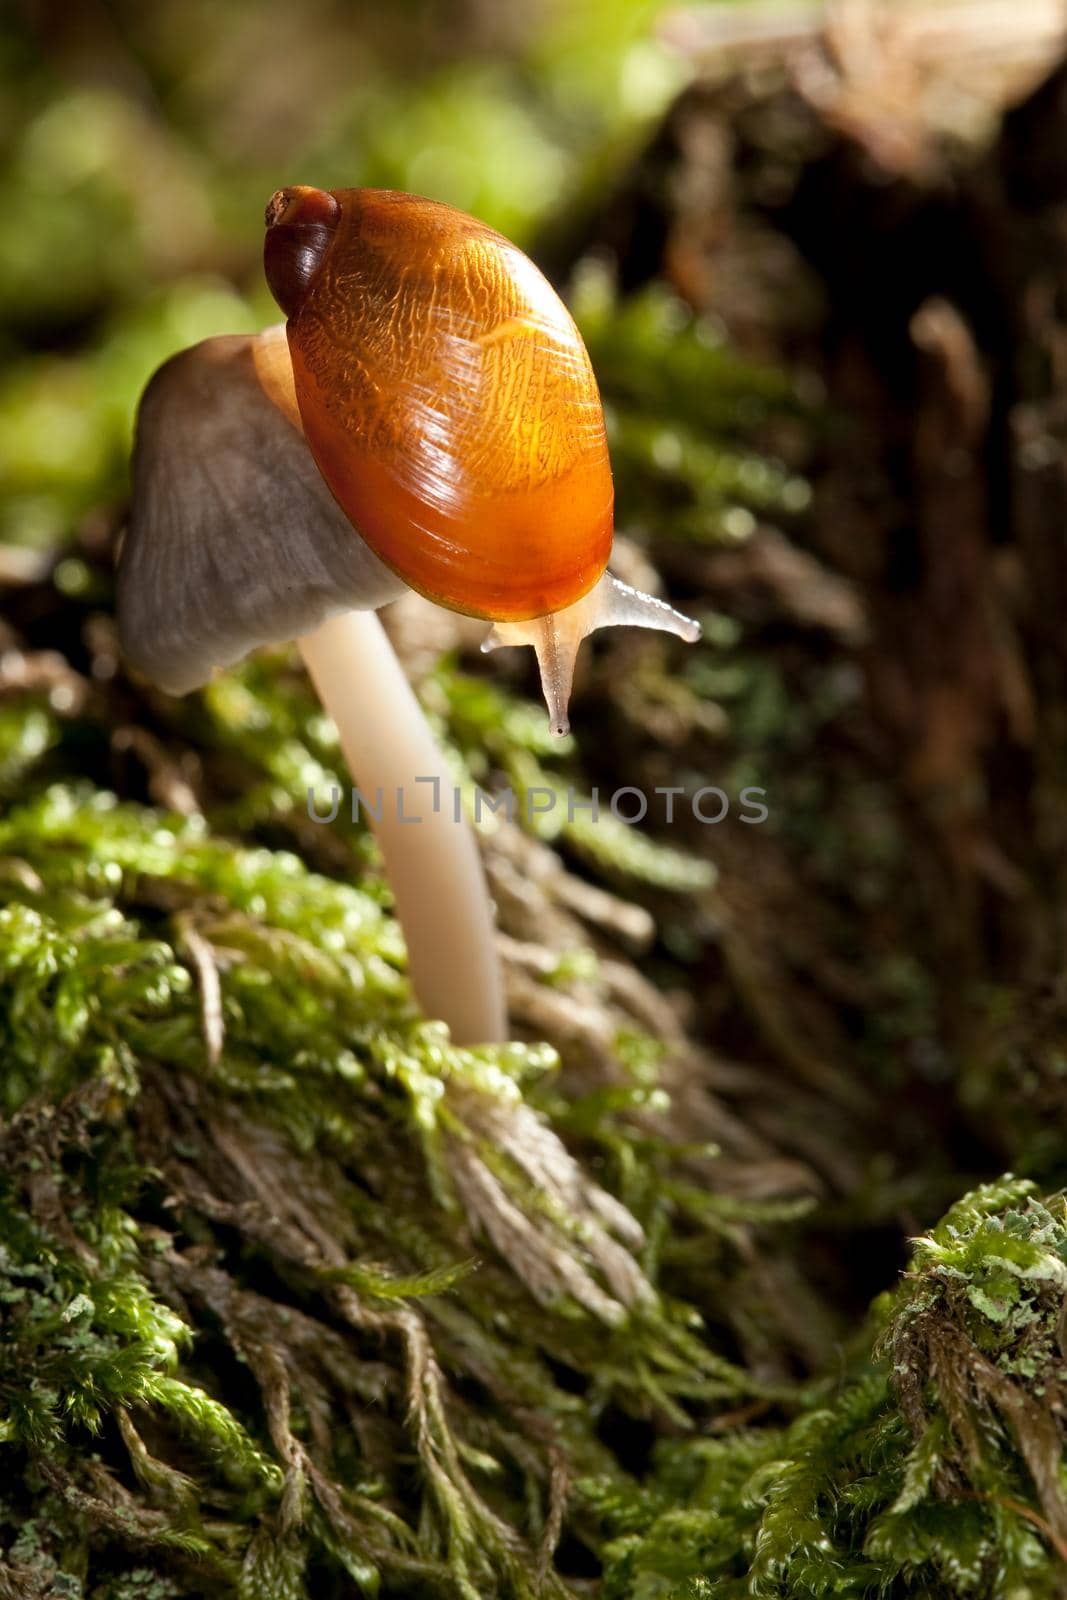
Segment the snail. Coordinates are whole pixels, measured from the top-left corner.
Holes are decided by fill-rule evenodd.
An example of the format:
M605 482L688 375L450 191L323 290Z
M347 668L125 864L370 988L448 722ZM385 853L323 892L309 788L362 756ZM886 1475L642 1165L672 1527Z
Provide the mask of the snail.
M257 335L210 338L172 358L152 377L139 404L130 513L118 558L117 611L120 645L128 663L166 691L185 694L262 644L296 639L361 793L395 792L397 804L371 813L407 943L413 989L428 1014L445 1020L459 1043L507 1037L491 905L471 829L426 801L451 775L373 612L410 590L492 624L482 649L529 642L536 651L554 733L564 733L576 651L582 638L598 626L632 622L696 639L697 624L607 574L613 527L613 493L601 402L587 352L568 311L533 263L501 235L449 206L391 191L290 188L275 193L267 208L263 268L288 322Z
M291 188L279 191L267 207L264 261L268 285L285 314L296 394L307 444L328 486L366 543L406 583L440 605L495 623L485 645L531 643L537 652L554 731L565 732L575 653L582 637L597 626L633 622L696 638L698 626L661 602L604 577L613 536L613 490L602 405L586 346L566 307L532 261L499 233L450 206L392 191Z

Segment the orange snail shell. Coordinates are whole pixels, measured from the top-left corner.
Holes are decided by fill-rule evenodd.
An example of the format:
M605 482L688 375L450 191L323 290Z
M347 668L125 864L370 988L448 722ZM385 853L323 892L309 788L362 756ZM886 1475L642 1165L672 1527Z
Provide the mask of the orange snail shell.
M264 264L269 285L288 318L287 333L302 424L314 459L336 499L371 549L413 588L455 611L508 623L561 611L587 594L604 573L613 537L613 493L601 401L588 354L570 315L546 279L525 255L495 231L450 206L400 193L359 188L325 192L296 186L278 192L268 206Z

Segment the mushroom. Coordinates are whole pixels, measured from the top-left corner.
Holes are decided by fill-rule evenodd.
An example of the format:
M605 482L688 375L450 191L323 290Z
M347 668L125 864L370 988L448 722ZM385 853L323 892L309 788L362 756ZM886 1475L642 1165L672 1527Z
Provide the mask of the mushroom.
M212 338L172 358L151 379L138 409L130 518L118 563L118 620L122 651L133 666L170 693L185 694L260 645L295 639L324 706L337 725L343 752L360 794L384 800L370 812L406 941L413 992L427 1014L445 1020L458 1044L504 1039L506 1022L490 900L472 831L439 798L451 775L374 612L409 589L493 624L483 648L529 642L537 652L554 731L565 732L574 658L581 638L598 626L629 622L697 638L696 623L605 573L612 535L612 493L601 405L584 344L562 302L530 261L500 235L447 206L386 191L291 189L275 194L267 209L265 275L289 322L258 335Z

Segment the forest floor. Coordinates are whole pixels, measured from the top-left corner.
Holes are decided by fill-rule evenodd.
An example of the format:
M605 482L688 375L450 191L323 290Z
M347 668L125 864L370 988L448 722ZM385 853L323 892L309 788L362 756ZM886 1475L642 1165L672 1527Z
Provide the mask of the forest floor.
M605 393L622 520L615 570L702 618L699 647L616 630L589 649L576 685L570 740L552 741L525 662L477 656L479 629L412 598L385 623L464 780L516 793L681 788L673 820L654 804L639 827L585 811L487 822L480 838L497 909L515 1044L463 1051L413 1009L374 843L361 822L313 823L306 796L341 782L335 738L288 651L265 652L181 702L127 676L115 647L111 573L122 512L104 507L57 556L6 552L0 668L0 1034L4 1049L0 1175L0 1443L12 1460L0 1491L0 1596L119 1600L366 1595L681 1597L862 1595L1056 1596L1067 1592L1065 1081L1067 1070L1067 477L1067 72L991 5L982 91L964 95L946 65L956 45L844 30L715 57L610 194L554 222L537 253L573 301ZM722 822L702 821L690 797L713 786L730 800ZM763 790L767 821L746 821L741 791Z

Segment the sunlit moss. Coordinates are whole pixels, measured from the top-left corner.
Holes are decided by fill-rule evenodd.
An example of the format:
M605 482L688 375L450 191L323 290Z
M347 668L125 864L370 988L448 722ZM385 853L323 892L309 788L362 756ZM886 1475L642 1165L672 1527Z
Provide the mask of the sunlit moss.
M729 1597L756 1594L800 1600L887 1592L928 1596L1052 1597L1061 1593L1067 1504L1061 1475L1062 1423L1047 1406L1067 1377L1058 1332L1063 1283L1067 1282L1067 1228L1062 1197L1043 1205L1026 1183L1006 1181L961 1199L929 1237L916 1242L908 1279L878 1306L879 1354L872 1371L812 1392L805 1412L787 1429L744 1432L725 1439L663 1444L650 1485L639 1492L602 1481L584 1490L617 1535L607 1554L604 1600L634 1600L640 1596Z
M204 1327L159 1298L160 1271L184 1282L183 1251L211 1236L210 1214L175 1183L175 1158L192 1174L204 1158L192 1125L150 1156L139 1133L167 1075L194 1104L237 1112L266 1175L277 1158L293 1184L317 1190L350 1243L337 1261L275 1261L305 1317L322 1297L349 1291L368 1307L440 1302L418 1338L439 1324L450 1366L470 1344L481 1381L504 1385L556 1426L576 1467L592 1468L604 1454L540 1352L595 1380L599 1405L656 1406L682 1422L688 1401L750 1392L754 1380L700 1343L691 1310L646 1296L607 1340L565 1285L594 1296L590 1227L480 1130L478 1106L516 1107L551 1065L540 1045L461 1051L412 1011L395 923L360 889L315 875L287 853L235 848L203 823L117 802L107 793L51 786L0 819L0 853L9 903L0 911L0 1005L9 1160L3 1165L0 1290L15 1320L0 1366L0 1427L30 1490L38 1464L53 1462L68 1511L95 1504L98 1523L114 1460L99 1480L81 1441L118 1429L145 1496L115 1511L106 1537L144 1551L178 1551L201 1562L205 1592L225 1594L250 1581L266 1596L292 1593L293 1572L313 1557L354 1573L368 1592L412 1569L432 1591L533 1596L536 1564L515 1541L544 1495L535 1473L519 1496L498 1502L506 1522L489 1522L464 1473L505 1483L519 1461L534 1472L506 1414L491 1426L432 1398L408 1442L432 1473L423 1510L409 1509L400 1448L376 1513L358 1461L309 1513L301 1534L270 1556L272 1529L296 1491L292 1466L261 1419L216 1390L196 1356ZM449 1149L467 1149L567 1268L543 1309L532 1308L505 1264L455 1244L462 1211ZM198 950L209 949L218 970L221 1048L213 1055ZM90 1526L64 1533L64 1549L82 1543L81 1567L96 1543ZM285 1349L287 1311L276 1307L273 1339ZM46 1174L56 1202L38 1206L38 1175ZM264 1251L255 1224L244 1249Z

